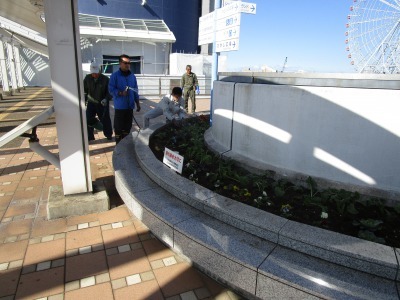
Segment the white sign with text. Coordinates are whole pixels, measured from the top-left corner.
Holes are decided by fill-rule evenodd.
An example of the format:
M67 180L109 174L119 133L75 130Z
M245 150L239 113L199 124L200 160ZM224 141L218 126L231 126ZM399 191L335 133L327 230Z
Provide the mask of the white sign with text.
M181 174L182 172L184 157L173 151L167 148L165 148L163 160L163 163L170 167L172 169Z
M231 4L235 2L239 3L240 2L240 8L239 10L241 13L256 14L256 4L254 3L249 3L239 1L231 0L225 0L224 2L224 6L230 5Z
M212 12L199 18L199 28L198 41L198 45L202 45L210 43L213 43L215 28L215 12Z
M245 13L256 14L256 4L237 1L228 1L226 0L223 7L217 9L213 12L199 18L199 24L198 45L203 45L215 42L216 43L215 52L230 51L234 51L239 49L239 39L240 31L241 13Z
M218 42L216 42L216 52L229 51L234 51L239 49L239 38L234 38L236 39L225 40Z
M240 30L240 26L237 26L226 29L217 31L216 36L216 42L237 38L239 38Z

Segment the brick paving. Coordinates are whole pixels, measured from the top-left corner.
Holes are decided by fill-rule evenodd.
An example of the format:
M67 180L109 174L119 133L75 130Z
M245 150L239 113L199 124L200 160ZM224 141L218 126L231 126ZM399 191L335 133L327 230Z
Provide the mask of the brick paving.
M155 238L148 228L130 213L119 197L115 188L112 164L112 153L116 143L106 140L102 133L96 132L96 140L89 145L93 181L104 185L111 199L111 207L109 211L82 216L74 216L48 221L46 209L49 187L55 185L61 186L61 172L29 149L27 138L20 138L0 148L0 300L11 299L160 299L174 300L209 299L240 299L235 294L195 269L186 261ZM51 90L47 88L29 88L16 95L0 101L0 136L31 116L31 112L38 113L51 105ZM54 153L58 153L56 127L53 119L49 119L43 126L39 126L37 132L41 145L45 146ZM158 100L142 100L142 111L134 115L141 126L143 113L155 105ZM200 111L209 111L209 99L198 99L197 104ZM163 121L162 116L152 122ZM132 130L139 130L135 124Z

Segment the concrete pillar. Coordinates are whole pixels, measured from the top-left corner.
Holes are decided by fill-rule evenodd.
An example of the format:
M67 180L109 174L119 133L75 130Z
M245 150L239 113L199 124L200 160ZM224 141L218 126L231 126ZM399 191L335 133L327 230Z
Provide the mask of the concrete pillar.
M214 81L218 80L218 59L219 53L216 52L216 30L214 29L213 49L212 56L212 68L211 89L210 110L210 126L212 126L213 114L213 87ZM221 0L214 0L214 11L220 8L221 6ZM216 24L217 14L215 13L214 18L215 22L215 26Z
M15 66L14 59L13 49L12 44L7 42L6 44L7 50L7 59L9 64L11 81L11 94L13 94L17 89L17 82Z
M8 94L10 92L9 85L8 74L6 64L6 57L4 49L4 42L2 41L0 41L0 69L2 82L3 92L4 93Z
M212 6L213 2L212 4L210 0L203 0L202 3L202 10L201 15L203 16L213 11ZM211 44L207 44L205 45L201 45L201 54L205 54L207 55L212 53L212 46Z
M83 91L83 84L78 17L78 0L44 0L45 15L51 77L51 81L56 117L56 123L58 138L61 170L64 195L69 195L90 192L92 191L92 182L90 168L85 110Z
M24 88L22 74L22 70L21 66L19 49L19 45L15 44L13 44L14 60L16 75L17 82L17 86L20 90L20 88Z

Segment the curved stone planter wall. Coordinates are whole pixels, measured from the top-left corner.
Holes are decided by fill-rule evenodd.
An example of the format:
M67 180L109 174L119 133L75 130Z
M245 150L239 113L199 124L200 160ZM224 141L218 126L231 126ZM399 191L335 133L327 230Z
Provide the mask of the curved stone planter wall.
M310 176L323 180L328 180L331 187L334 183L339 187L400 201L400 165L398 157L400 150L400 119L398 115L400 104L400 75L328 74L222 73L221 80L214 82L213 115L213 125L211 129L211 137L219 146L219 152L234 159L244 161L261 169L271 169L293 177Z
M113 160L117 190L130 210L149 227L156 236L173 249L187 257L199 268L214 278L226 284L247 298L278 299L294 298L359 299L399 299L400 281L399 266L400 250L290 221L231 200L214 193L180 176L156 159L148 146L148 141L153 129L147 129L136 136L129 136L119 143L113 154Z

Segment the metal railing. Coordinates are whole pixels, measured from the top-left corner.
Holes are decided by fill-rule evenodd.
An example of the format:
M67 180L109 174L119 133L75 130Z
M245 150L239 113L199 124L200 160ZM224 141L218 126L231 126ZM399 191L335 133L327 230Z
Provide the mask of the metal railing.
M157 75L136 75L139 89L139 93L141 97L154 96L161 96L170 93L173 87L180 86L181 76L177 76L167 75L163 76ZM211 86L211 78L199 75L198 78L201 96L210 96Z
M36 133L37 126L42 123L48 119L53 115L55 111L54 106L51 106L39 114L40 115L35 116L21 124L7 133L0 137L0 147L1 147L10 142L16 138L21 136L29 138L29 145L30 149L45 159L50 163L59 168L60 168L60 161L58 156L50 152L45 148L39 144L39 140ZM26 133L30 130L32 130L31 133Z

